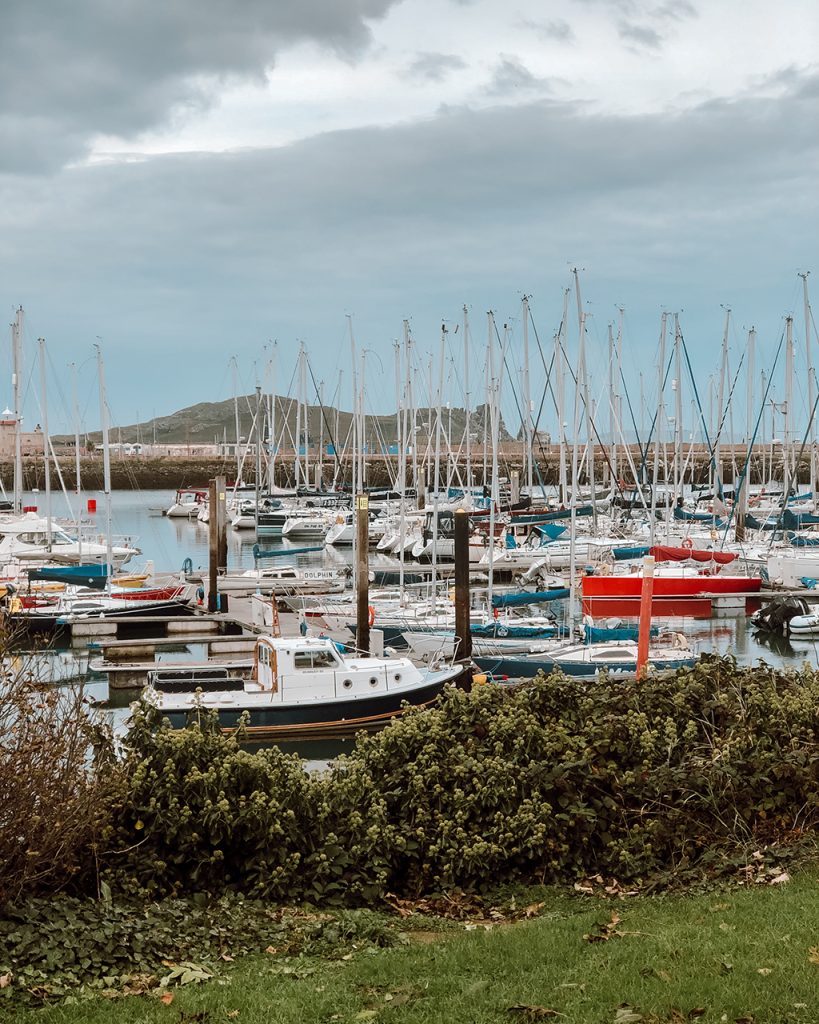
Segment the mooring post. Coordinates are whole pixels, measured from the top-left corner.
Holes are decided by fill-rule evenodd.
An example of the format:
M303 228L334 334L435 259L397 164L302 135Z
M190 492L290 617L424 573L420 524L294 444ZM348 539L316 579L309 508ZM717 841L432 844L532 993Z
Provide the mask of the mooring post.
M212 513L215 512L217 521L217 570L224 573L227 569L227 520L226 497L226 479L224 475L217 475L215 479L216 487L216 506ZM219 611L228 612L228 594L222 593L219 597Z
M356 498L356 570L357 616L356 646L359 651L369 655L370 649L370 627L368 561L369 539L369 503L367 494L358 494Z
M647 668L651 621L651 614L655 560L653 556L645 556L643 563L643 571L638 638L637 671L637 678L641 679L646 674Z
M217 611L218 597L217 589L218 585L218 572L219 538L217 509L218 505L217 479L211 479L209 483L209 583L207 605L209 614Z
M467 662L471 659L472 645L470 618L469 536L469 514L461 508L454 512L454 547L455 565L454 570L455 592L455 618L456 656L459 661Z

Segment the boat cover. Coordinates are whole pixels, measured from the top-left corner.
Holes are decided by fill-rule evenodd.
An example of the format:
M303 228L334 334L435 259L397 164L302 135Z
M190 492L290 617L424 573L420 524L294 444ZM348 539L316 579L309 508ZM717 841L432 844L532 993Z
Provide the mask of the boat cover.
M736 553L715 551L684 547L666 546L653 546L649 552L658 561L679 561L690 559L699 562L707 562L714 561L722 565L730 563L738 557Z
M107 565L100 563L93 563L89 564L68 565L30 569L28 573L29 580L36 580L58 582L102 590L106 587L109 573Z
M501 608L521 606L549 602L556 600L568 598L570 593L569 589L562 588L541 592L527 592L508 594L501 594L493 595L492 602L493 608Z

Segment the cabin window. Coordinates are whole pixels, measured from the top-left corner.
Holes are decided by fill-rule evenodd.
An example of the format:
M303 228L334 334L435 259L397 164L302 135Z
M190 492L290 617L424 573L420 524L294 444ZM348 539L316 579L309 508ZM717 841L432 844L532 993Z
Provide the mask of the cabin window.
M294 666L298 669L318 669L330 667L336 667L336 661L332 653L327 650L317 650L315 651L296 652L294 656Z
M342 684L343 688L348 689L352 688L353 683L351 679L345 679Z
M369 681L370 687L374 687L378 686L379 682L378 678L376 677L370 677Z
M400 673L395 673L394 676L394 681L396 682L400 682L402 677Z
M261 646L259 650L259 660L262 665L267 666L269 665L269 651L265 646Z

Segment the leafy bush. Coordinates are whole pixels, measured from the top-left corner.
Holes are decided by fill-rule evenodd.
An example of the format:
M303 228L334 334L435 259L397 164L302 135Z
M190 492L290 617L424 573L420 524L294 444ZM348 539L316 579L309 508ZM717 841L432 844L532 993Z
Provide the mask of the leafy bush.
M360 737L352 753L323 776L308 778L297 759L273 750L251 755L219 733L215 714L202 712L196 725L182 732L160 727L143 711L129 736L127 799L114 811L119 852L105 859L121 889L134 882L151 893L235 889L282 898L306 897L324 901L373 901L389 891L407 896L453 887L478 888L514 880L567 880L599 873L632 880L696 864L701 866L752 843L786 840L814 829L819 811L819 673L783 673L765 666L739 670L731 659L709 659L674 676L633 682L604 678L593 684L557 676L512 688L481 686L469 694L451 688L432 709L413 711L378 734Z
M107 834L106 875L121 890L139 889L151 894L239 889L273 898L287 898L300 889L301 863L314 838L314 783L305 772L299 759L273 748L254 754L240 748L236 736L221 733L216 713L202 710L188 729L174 730L152 709L143 705L134 715L124 756L124 773L128 780L127 792L112 806L112 823Z
M740 671L730 659L709 659L671 679L656 677L638 683L606 678L592 685L556 675L509 691L484 686L469 694L452 690L429 712L413 713L376 736L364 737L328 781L324 809L343 840L343 860L357 866L356 889L364 895L377 888L414 893L455 886L476 887L522 878L561 880L602 873L629 880L698 861L715 850L814 828L819 808L819 675L811 670L789 675L763 666Z

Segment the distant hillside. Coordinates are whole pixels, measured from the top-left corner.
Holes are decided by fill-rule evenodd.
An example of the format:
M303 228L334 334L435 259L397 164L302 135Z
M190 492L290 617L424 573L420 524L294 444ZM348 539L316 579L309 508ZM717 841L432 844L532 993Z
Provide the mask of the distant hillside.
M196 444L233 443L236 439L234 400L215 403L200 403L143 423L112 427L111 441L152 443L155 439L157 444ZM352 413L325 407L323 414L320 406L308 406L308 431L310 443L317 444L323 431L324 443L334 443L341 449L350 432ZM297 413L295 400L276 396L275 435L282 447L291 447L295 437ZM396 416L365 417L367 442L372 446L397 443ZM251 439L256 401L255 395L239 397L239 434L246 440ZM452 445L459 445L464 434L465 412L461 407L443 411L443 427L446 432L451 421ZM430 424L434 435L436 419L434 411L419 409L416 413L417 436L425 444ZM483 438L485 405L471 413L471 434ZM502 440L508 440L510 436L501 421L500 434ZM92 442L100 443L100 431L87 435ZM266 411L264 432L268 432Z

